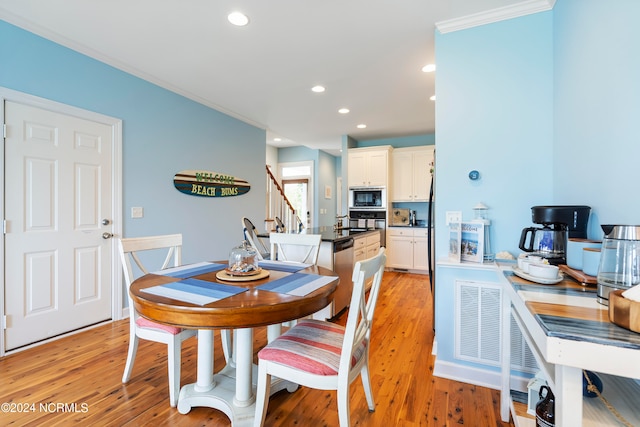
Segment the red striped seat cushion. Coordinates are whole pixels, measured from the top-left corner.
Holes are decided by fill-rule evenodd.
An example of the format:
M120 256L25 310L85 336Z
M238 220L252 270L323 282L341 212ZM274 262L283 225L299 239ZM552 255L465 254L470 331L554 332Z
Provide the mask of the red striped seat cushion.
M266 360L288 366L310 373L320 375L337 375L339 366L345 328L329 322L309 319L298 320L297 325L292 328L262 349L258 354L259 359ZM352 366L354 366L365 353L367 343L363 341L353 353Z
M136 324L140 327L144 328L157 329L162 330L176 336L178 334L183 330L181 328L165 325L154 322L142 317L138 317L136 320Z

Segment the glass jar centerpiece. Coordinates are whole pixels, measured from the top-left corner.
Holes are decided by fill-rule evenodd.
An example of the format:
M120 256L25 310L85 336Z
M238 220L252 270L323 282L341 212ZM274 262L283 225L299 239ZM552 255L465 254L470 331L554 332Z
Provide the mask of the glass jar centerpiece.
M257 274L260 270L258 263L257 251L245 240L238 246L233 248L230 253L229 256L227 272L232 275L248 275Z

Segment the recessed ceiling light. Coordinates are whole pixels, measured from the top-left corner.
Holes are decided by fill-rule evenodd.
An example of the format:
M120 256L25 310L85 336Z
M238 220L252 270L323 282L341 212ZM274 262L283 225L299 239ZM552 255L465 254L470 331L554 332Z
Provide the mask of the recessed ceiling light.
M341 108L337 111L341 114L346 114L350 112L351 111L347 108Z
M277 137L273 139L275 142L280 142L281 140L281 138Z
M422 71L426 73L429 72L434 72L436 69L436 65L434 64L426 64L422 69Z
M325 91L325 87L318 85L317 85L313 87L312 88L311 90L316 93L321 93Z
M435 101L436 99L436 95L432 95L429 99L432 101Z
M356 126L358 127L356 128L360 129L364 129L368 126L365 124L360 124Z
M233 12L228 15L228 21L232 24L238 26L244 26L248 24L249 20L247 16L240 12Z

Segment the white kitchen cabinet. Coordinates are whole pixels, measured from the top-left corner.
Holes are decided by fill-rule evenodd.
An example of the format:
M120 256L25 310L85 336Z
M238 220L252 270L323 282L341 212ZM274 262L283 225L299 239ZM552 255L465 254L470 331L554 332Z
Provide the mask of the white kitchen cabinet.
M428 270L428 244L427 229L414 229L413 261L413 269L418 270Z
M374 186L388 186L388 176L391 146L383 146L385 147L365 148L348 149L348 187Z
M381 237L379 231L378 233L374 233L366 237L366 259L374 257L378 252L380 248L380 243Z
M354 238L354 263L360 261L367 259L366 254L366 237L362 237L358 238Z
M391 157L392 184L391 201L428 201L431 182L432 178L431 171L434 159L434 146L402 148L393 150Z
M361 261L376 256L380 248L380 233L372 233L368 235L354 239L354 262Z
M388 252L387 267L392 268L427 271L428 269L427 244L427 228L391 227L387 229L387 246Z
M362 261L377 255L380 247L380 232L376 233L372 233L365 236L354 238L354 266L357 261ZM370 289L372 282L371 278L365 285L366 290Z

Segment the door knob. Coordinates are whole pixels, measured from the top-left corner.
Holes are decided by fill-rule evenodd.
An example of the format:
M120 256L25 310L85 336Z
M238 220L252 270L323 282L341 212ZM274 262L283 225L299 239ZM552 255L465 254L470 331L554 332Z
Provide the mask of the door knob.
M102 235L102 238L105 239L109 239L114 236L113 235L113 234L108 232L104 232Z
M110 220L109 220L105 218L105 219L102 220L102 225L108 225L110 224Z

